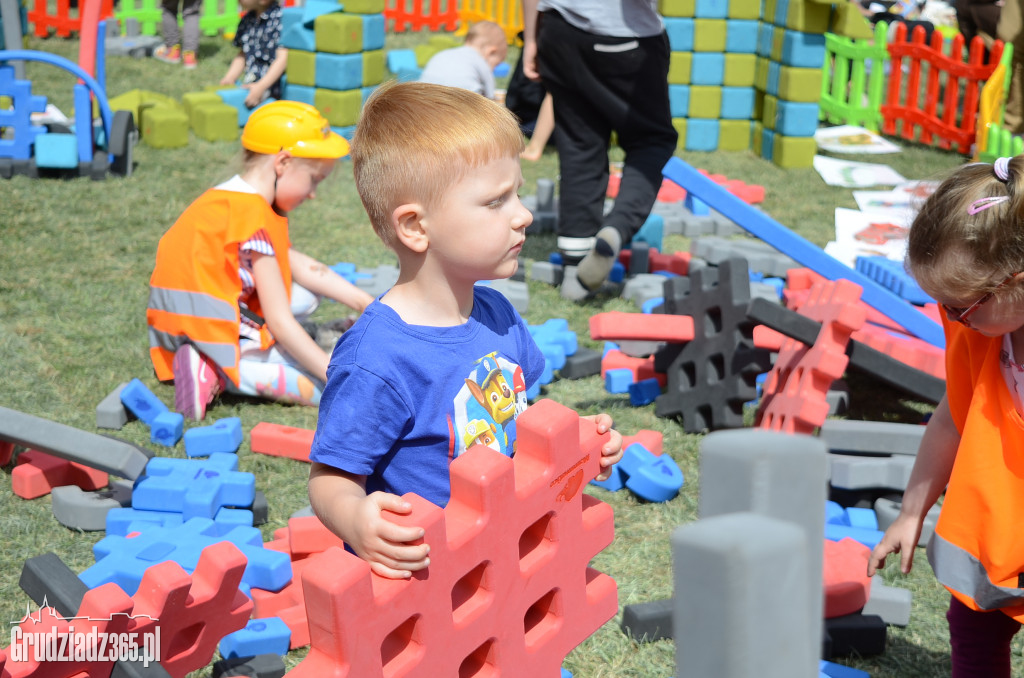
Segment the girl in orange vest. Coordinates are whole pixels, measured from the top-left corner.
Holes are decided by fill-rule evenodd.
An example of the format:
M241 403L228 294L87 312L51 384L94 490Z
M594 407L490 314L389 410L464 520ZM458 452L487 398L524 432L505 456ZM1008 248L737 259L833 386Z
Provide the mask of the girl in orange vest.
M901 554L901 571L909 573L926 513L945 490L945 496L935 533L928 545L928 557L938 580L952 593L948 614L953 678L1010 678L1010 642L1024 620L1024 439L1024 165L1024 156L961 166L925 203L910 229L907 257L908 268L921 287L940 303L946 337L947 390L927 426L903 500L900 514L874 550L867 571L872 576L891 552Z
M312 405L318 404L330 359L295 317L313 312L320 297L327 297L361 312L373 298L321 263L290 246L287 213L315 195L317 185L331 173L338 158L348 154L348 145L313 106L293 101L274 101L253 111L240 138L245 150L243 173L208 191L191 204L159 242L147 313L151 357L158 378L175 382L175 408L184 415L201 421L212 398L224 391Z

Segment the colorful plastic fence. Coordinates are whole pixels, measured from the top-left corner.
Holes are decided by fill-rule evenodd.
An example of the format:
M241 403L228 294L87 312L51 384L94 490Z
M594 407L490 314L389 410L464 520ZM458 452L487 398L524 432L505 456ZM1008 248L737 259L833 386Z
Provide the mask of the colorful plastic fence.
M1019 136L1015 137L1009 130L1003 128L1005 100L1010 84L1012 69L1013 45L1008 43L1004 48L1002 59L989 80L982 89L975 147L975 159L991 163L996 157L1017 155L1021 153L1024 142Z
M233 36L240 20L240 14L237 0L203 0L200 18L200 30L204 35L212 36L222 32L227 36Z
M829 33L825 33L825 76L822 83L819 118L832 123L858 125L877 132L883 123L881 109L885 87L885 64L890 60L886 44L887 25L880 21L874 28L874 40L857 40Z
M484 20L493 21L501 26L509 43L514 42L517 35L523 27L521 3L517 0L462 0L458 15L461 24L457 34L464 34L473 23Z
M1004 48L1002 41L995 41L985 63L985 47L980 38L975 38L969 46L967 63L963 63L959 55L963 54L964 40L959 34L950 41L949 55L944 53L944 38L940 32L933 32L930 46L926 44L924 28L917 26L908 42L906 24L898 23L888 48L891 60L887 97L881 108L884 133L929 145L936 144L943 149L953 149L965 155L969 154L976 137L976 125L981 85L991 77L1001 59Z
M149 36L157 34L159 23L161 19L161 6L157 0L119 0L119 5L115 17L123 24L129 19L135 19L139 24L140 34Z
M459 18L457 3L453 0L388 0L383 13L389 30L398 33L406 31L419 31L426 27L432 31L444 30L449 31L455 31L458 26Z
M80 8L74 13L78 16L72 16L72 11L70 7L70 0L56 0L54 14L49 14L48 0L36 0L34 8L28 11L28 20L34 25L34 33L36 37L48 37L52 28L58 37L69 38L74 33L79 33L82 28L82 12L87 2L100 2L100 18L113 17L113 0L81 0Z

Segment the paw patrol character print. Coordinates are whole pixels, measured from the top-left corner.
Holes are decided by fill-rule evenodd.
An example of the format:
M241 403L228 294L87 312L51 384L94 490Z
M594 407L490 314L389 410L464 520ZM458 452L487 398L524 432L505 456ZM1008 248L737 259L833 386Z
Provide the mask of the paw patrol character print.
M456 442L459 449L455 456L469 448L477 441L511 457L515 449L515 419L526 407L526 387L521 367L495 353L491 353L478 360L455 398L454 405L455 430L458 435Z
M477 419L469 422L465 427L463 437L464 448L468 450L474 445L479 444L492 448L496 451L501 452L500 446L498 442L498 434L495 425L481 419Z

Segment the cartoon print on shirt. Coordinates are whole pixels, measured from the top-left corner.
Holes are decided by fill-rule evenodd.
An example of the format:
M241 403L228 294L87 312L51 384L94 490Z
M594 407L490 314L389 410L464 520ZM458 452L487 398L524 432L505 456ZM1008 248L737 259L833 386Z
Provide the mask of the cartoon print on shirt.
M515 419L527 406L525 380L520 366L493 352L475 361L474 366L454 400L455 444L454 457L459 455L474 444L483 444L509 456L515 452Z

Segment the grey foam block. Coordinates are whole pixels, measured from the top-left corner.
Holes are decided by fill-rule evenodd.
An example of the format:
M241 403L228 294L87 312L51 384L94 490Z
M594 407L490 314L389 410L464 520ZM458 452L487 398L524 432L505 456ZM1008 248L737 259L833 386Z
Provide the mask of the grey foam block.
M539 281L551 285L560 285L563 278L563 268L561 265L552 263L547 261L534 261L531 267L530 274L530 280Z
M57 610L59 614L65 617L75 616L89 587L54 553L50 552L29 558L24 562L19 581L19 586L39 607L45 604Z
M665 344L665 342L642 340L620 340L616 342L621 352L629 356L634 357L645 358L653 354Z
M820 610L813 616L809 603L820 584L807 570L809 550L820 551L820 534L811 547L804 529L794 523L754 513L743 512L714 516L677 528L671 537L676 605L673 620L678 678L787 678L816 676L821 633Z
M305 517L310 516L314 516L315 514L311 506L307 504L306 506L298 510L291 514L290 518Z
M665 277L657 274L644 273L634 276L626 280L622 293L623 297L635 303L638 307L642 307L648 300L656 298L663 298Z
M253 526L259 526L265 524L269 521L269 507L267 499L264 493L260 490L255 490L253 503L251 508L253 515Z
M905 589L886 585L880 575L872 576L869 598L861 613L865 615L878 615L886 624L904 627L909 623L912 601L912 591Z
M117 430L122 428L129 418L129 414L127 410L124 406L120 398L121 391L127 386L127 382L122 382L100 402L96 409L96 427Z
M922 425L905 423L851 420L826 420L820 428L819 436L832 452L871 455L916 455L926 427Z
M898 516L901 508L900 502L884 497L879 497L874 502L873 506L878 521L879 529L884 531L893 523ZM918 546L926 546L933 534L941 509L940 505L934 505L929 509L922 526L921 534L918 540Z
M55 518L64 526L85 531L101 531L106 529L106 515L110 509L130 506L133 482L122 479L113 479L108 488L95 491L86 491L75 485L62 486L53 488L51 492L52 510Z
M829 453L830 481L832 486L848 490L854 490L870 488L882 488L896 490L905 490L915 459L914 457L899 455L887 457L875 457L848 455Z
M488 285L502 294L520 314L524 314L528 311L529 303L529 293L527 284L524 282L520 282L508 279L491 280Z
M859 655L863 657L878 655L884 652L887 638L887 626L878 615L853 614L829 619L825 622L826 631L831 639L830 654L825 659L842 656Z
M675 604L673 599L663 599L644 603L625 605L620 626L627 636L639 642L650 642L673 637L673 627L672 622Z
M127 662L129 661L119 661L115 663L112 673L109 678L171 678L171 674L158 662L150 662L146 665L141 661Z
M766 242L750 238L728 239L717 236L705 236L695 240L691 247L691 253L706 260L710 263L717 265L730 258L739 257L747 260L750 271L763 273L770 276L784 277L789 269L801 267L792 258L780 252Z
M369 274L370 277L365 277L357 278L355 282L356 286L375 297L387 291L398 281L399 269L392 265L381 265L373 269L360 269L358 273L365 274Z
M248 657L242 657L218 660L212 667L212 678L235 676L247 676L251 678L282 678L285 674L285 665L282 657L271 653Z
M829 406L829 416L842 415L848 411L850 403L850 389L848 384L842 379L836 379L830 386L826 394L826 401Z
M558 371L561 377L567 379L578 379L600 374L601 368L602 354L595 350L584 347L578 347L574 354L566 357L566 364Z
M751 429L711 432L701 443L699 515L703 518L739 511L749 511L798 524L803 528L809 543L819 544L824 533L825 518L824 510L827 494L827 453L823 443L814 437ZM823 570L823 548L811 548L807 555L808 561L804 566L813 581L821 581ZM811 594L809 614L819 621L817 638L821 637L820 624L824 610L821 586L815 586Z
M36 449L70 461L80 463L123 478L136 479L143 471L150 458L141 449L129 443L89 432L11 409L0 407L0 439L11 441L24 447Z

